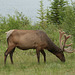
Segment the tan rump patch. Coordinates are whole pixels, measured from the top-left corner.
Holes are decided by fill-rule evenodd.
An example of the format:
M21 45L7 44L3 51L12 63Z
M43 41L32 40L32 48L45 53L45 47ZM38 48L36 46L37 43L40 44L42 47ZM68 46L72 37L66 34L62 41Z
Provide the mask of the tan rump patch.
M14 30L10 30L4 33L8 34L7 35L6 37L8 40L8 38L12 33Z

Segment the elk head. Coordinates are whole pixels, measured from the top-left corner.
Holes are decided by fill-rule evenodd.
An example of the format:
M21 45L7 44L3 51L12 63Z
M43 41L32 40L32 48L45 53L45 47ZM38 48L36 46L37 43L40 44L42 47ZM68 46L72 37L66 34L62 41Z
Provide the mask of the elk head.
M63 62L65 62L65 58L63 52L73 53L74 52L71 47L72 43L67 45L66 43L67 41L71 36L72 35L66 35L65 32L64 32L60 30L59 33L59 42L61 51L60 51L54 54ZM64 39L62 41L62 37L64 36ZM66 47L68 48L65 48Z

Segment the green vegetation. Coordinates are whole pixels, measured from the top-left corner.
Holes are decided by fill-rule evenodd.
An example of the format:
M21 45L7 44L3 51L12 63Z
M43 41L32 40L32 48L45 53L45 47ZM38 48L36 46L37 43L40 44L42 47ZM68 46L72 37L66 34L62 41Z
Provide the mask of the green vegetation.
M41 0L40 3L40 10L38 10L38 13L40 16L36 18L40 19L40 25L43 26L44 25L45 15L44 9L43 6L43 1Z
M75 3L73 1L70 7L70 6L67 1L67 4L65 6L63 6L64 5L64 0L60 0L61 2L60 2L60 5L57 5L61 7L60 5L61 5L62 2L63 5L62 5L62 9L60 10L58 7L57 9L54 10L53 7L56 7L56 6L54 6L55 4L53 5L54 2L53 3L51 3L51 7L47 7L47 9L45 9L43 8L43 0L40 1L40 9L38 10L39 17L37 16L41 20L34 25L32 25L31 20L22 13L20 13L21 12L15 11L15 15L11 16L11 15L7 15L7 17L5 17L0 15L0 75L74 75L75 74L75 53L64 53L65 54L66 62L64 63L61 62L57 57L53 55L54 55L47 51L46 49L45 52L46 52L46 58L47 58L47 62L45 63L43 62L43 56L42 55L40 56L41 58L40 58L40 64L37 63L36 50L31 49L31 50L23 51L16 48L16 49L13 56L13 59L14 59L14 65L11 65L10 59L8 55L7 64L6 65L4 65L4 53L6 51L7 48L6 33L5 32L11 29L24 29L24 30L42 30L47 33L47 34L52 40L57 45L59 46L59 30L64 30L67 34L71 34L73 36L68 40L68 43L71 43L72 41L73 45L72 45L73 49L75 49ZM51 14L53 12L53 10L56 11L56 10L59 9L60 12L59 15L57 15L57 17L62 16L62 18L61 17L59 19L57 19L57 21L55 21L56 20L56 18L52 18L55 19L55 20L52 21L51 16L54 16ZM54 0L54 1L58 1L58 4L59 4L59 0ZM50 9L53 9L53 10L50 11ZM64 10L64 13L63 13L63 10ZM46 11L45 13L44 11Z
M57 25L61 24L61 19L63 21L64 16L65 18L65 10L67 2L68 1L60 0L54 0L51 4L49 12L51 13L49 16L50 19L51 17L51 21L55 24L59 24Z
M43 57L41 54L41 60L39 65L37 62L36 51L35 50L23 51L16 49L15 53L14 51L14 57L13 55L14 60L14 64L13 66L10 62L10 58L8 57L6 66L3 64L4 60L3 62L4 54L3 55L4 51L3 50L7 47L3 47L5 48L2 48L2 53L0 50L0 75L34 75L32 74L37 75L57 75L55 74L60 75L74 75L75 73L75 54L67 54L69 53L65 54L66 60L66 61L67 62L63 63L57 58L52 54L50 52L46 51L45 50L46 54L47 61L45 64L43 61Z

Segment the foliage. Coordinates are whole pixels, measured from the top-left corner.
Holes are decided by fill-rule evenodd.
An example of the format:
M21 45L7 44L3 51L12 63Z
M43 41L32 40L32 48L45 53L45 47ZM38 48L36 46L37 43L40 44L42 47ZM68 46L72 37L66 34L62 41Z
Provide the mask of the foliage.
M43 4L43 0L41 0L40 3L40 10L38 10L39 17L36 18L40 19L40 24L39 25L43 28L44 28L45 22L45 14Z
M51 23L55 24L59 24L58 25L62 23L60 22L64 20L63 19L65 15L64 16L65 9L67 2L68 1L60 0L55 0L50 4L52 5L48 8L50 8L48 12L48 17L50 21L51 18Z
M51 19L51 17L50 12L48 7L47 6L46 13L46 17L45 15L47 23L48 24L52 24Z
M75 8L74 10L75 6L74 7L72 6L67 6L66 9L65 13L66 17L65 15L64 20L62 23L62 26L61 26L65 31L67 34L71 34L73 37L73 41L75 44Z
M0 41L6 41L3 39L5 39L4 35L5 37L5 32L12 29L24 29L27 25L30 26L31 25L31 21L27 18L29 17L24 16L22 12L20 13L17 11L15 11L15 15L12 16L8 14L8 17L4 17L0 15ZM3 38L2 39L2 37L3 37Z
M63 30L68 34L72 35L73 41L73 45L75 49L75 2L72 2L71 5L67 3L69 2L62 0L53 0L55 1L51 2L51 6L47 8L46 19L47 17L47 23L48 25L52 25L52 24L57 26L59 28L57 29L62 29Z

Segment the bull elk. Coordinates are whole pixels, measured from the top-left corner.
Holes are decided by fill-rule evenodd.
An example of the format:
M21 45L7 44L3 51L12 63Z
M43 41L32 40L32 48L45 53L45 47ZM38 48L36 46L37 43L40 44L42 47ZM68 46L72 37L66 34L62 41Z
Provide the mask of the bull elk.
M44 62L46 62L46 55L44 51L44 49L45 49L52 53L57 57L63 62L65 62L64 52L63 54L64 51L71 53L72 52L74 52L66 49L65 50L65 46L71 46L72 44L67 45L65 44L68 38L70 38L70 34L69 36L67 36L63 34L65 33L61 31L59 32L60 34L60 39L59 37L60 45L61 48L60 48L54 44L51 40L47 35L46 33L40 30L18 30L14 29L16 30L11 30L5 33L7 33L7 39L8 47L4 55L5 56L4 59L4 64L6 64L6 60L9 53L10 55L11 62L13 65L13 58L12 60L13 53L16 47L23 50L34 49L36 49L36 51L38 62L40 62L39 57L40 59L40 51L44 57ZM63 35L64 35L65 39L62 41L61 39ZM61 43L64 42L63 44Z

